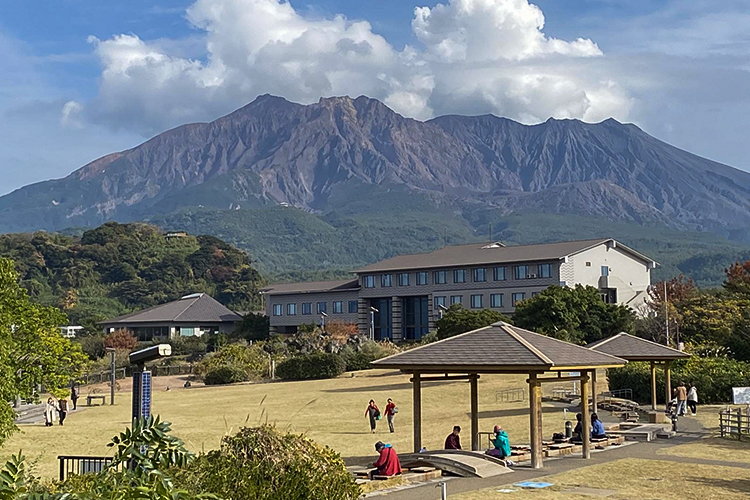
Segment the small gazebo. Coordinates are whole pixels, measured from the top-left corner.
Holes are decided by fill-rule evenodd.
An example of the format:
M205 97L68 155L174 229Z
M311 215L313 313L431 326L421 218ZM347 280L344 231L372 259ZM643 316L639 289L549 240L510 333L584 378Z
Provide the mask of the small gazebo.
M417 452L422 448L421 429L422 422L421 399L421 383L428 381L468 380L470 384L471 403L471 436L472 450L479 450L478 401L478 380L481 374L528 374L530 415L531 464L533 468L542 468L542 397L541 384L546 382L581 381L581 411L583 415L583 458L590 458L589 434L590 418L588 408L590 372L603 368L622 367L627 361L617 357L515 327L503 321L488 326L372 362L378 368L393 368L412 375L413 393L413 450ZM543 377L546 372L557 375Z
M666 402L670 401L672 396L671 392L670 363L675 360L689 358L690 355L676 349L622 332L613 336L587 345L586 347L594 351L619 357L628 361L641 361L650 362L651 382L651 391L652 409L656 411L656 396L657 392L656 381L656 368L658 363L662 364L665 375L665 390ZM596 399L594 399L594 408L596 408Z

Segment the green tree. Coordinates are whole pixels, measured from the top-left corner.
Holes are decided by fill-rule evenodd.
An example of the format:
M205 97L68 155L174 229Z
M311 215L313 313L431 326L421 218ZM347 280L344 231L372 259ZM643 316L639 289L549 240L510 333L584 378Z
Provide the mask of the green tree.
M233 334L234 337L239 337L249 341L268 340L270 328L270 320L265 314L249 312L243 316L242 321L237 325Z
M491 324L500 321L505 321L510 323L510 318L496 311L485 309L474 311L466 309L461 304L454 304L450 306L441 319L436 322L438 339L443 339L490 325Z
M630 309L622 305L608 304L603 301L598 290L594 287L578 285L574 288L552 285L536 296L517 304L513 319L516 326L573 343L586 344L622 332L633 333L635 315Z

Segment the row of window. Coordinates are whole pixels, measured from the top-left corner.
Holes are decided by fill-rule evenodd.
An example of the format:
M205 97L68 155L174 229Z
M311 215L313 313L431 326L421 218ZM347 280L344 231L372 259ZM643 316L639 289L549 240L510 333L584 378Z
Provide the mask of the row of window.
M344 314L344 301L332 301L332 314ZM297 303L288 303L286 306L286 315L293 316L298 314ZM312 302L306 302L301 304L301 315L312 315ZM358 303L355 299L354 301L348 301L347 308L348 313L355 314L358 312ZM282 316L284 312L284 304L274 304L272 312L273 316ZM316 302L316 308L317 314L327 313L327 302Z
M480 309L484 308L484 294L472 294L470 297L470 307L474 309ZM498 294L490 294L490 302L489 307L494 308L503 308L503 298L504 294L500 293ZM526 295L525 292L511 293L511 306L515 307L517 303L525 299ZM434 296L434 302L435 308L441 307L446 307L447 296ZM457 304L463 304L463 295L452 295L450 298L450 305ZM535 291L532 295L536 295Z
M536 266L537 274L531 273L532 266L526 265L521 265L513 266L515 280L519 280L533 278L552 278L552 264L539 264ZM448 284L448 271L445 270L433 271L433 284ZM487 282L487 268L476 268L472 270L473 282ZM507 280L506 271L506 267L493 267L493 281L503 281ZM467 271L464 269L453 270L453 283L465 283L467 280ZM415 272L415 285L428 285L429 273L425 271ZM410 286L410 273L398 273L397 278L398 286ZM393 274L383 274L381 277L381 287L392 287L394 282ZM363 286L366 288L375 288L375 276L370 275L363 278Z

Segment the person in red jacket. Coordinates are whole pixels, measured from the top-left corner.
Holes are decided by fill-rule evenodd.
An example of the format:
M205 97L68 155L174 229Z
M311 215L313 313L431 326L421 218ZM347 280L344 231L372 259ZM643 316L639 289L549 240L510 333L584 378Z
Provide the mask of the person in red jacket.
M387 405L385 409L385 413L389 427L391 433L394 433L394 417L397 412L395 403L389 398L387 401Z
M402 471L397 454L390 444L385 444L379 441L375 445L376 451L380 454L378 460L371 465L376 468L373 475L390 476L400 475Z
M454 426L452 433L447 436L444 447L447 450L452 449L459 450L463 449L461 447L459 433L460 435L461 427L459 426Z

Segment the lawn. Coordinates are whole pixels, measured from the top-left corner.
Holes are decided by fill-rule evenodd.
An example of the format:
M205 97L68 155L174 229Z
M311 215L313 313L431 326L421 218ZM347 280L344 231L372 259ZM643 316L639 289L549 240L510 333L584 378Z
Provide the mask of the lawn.
M199 451L218 447L221 437L243 426L254 426L261 422L274 423L279 429L305 433L318 442L330 446L352 462L374 459L374 443L378 440L389 442L400 452L412 451L411 387L409 376L392 371L372 370L345 374L340 378L330 380L249 384L215 387L173 388L167 392L161 383L153 395L153 413L173 423L174 434L184 439L192 450ZM63 426L47 428L42 424L22 426L22 432L13 436L0 451L3 459L21 448L30 460L36 460L36 473L45 477L54 477L57 470L56 455L108 455L106 443L129 423L131 407L129 392L118 393L115 406L95 407L70 415ZM423 445L430 449L442 448L445 437L455 424L463 427L462 440L466 448L470 445L469 388L468 382L423 383ZM528 443L528 402L496 403L496 392L504 389L526 387L525 376L483 375L479 381L480 431L488 431L498 422L507 430L513 443ZM393 398L400 410L396 418L396 434L390 434L385 419L379 423L376 435L371 435L364 413L368 400L373 397L382 410L388 397ZM556 407L544 406L544 436L563 430L563 411ZM544 390L552 392L553 384L545 384Z
M495 487L463 494L449 495L454 500L480 500L493 499L516 500L582 500L605 496L610 500L681 500L686 499L719 500L747 499L750 492L750 481L746 469L733 467L697 465L658 460L623 459L602 464L580 468L561 474L543 477L536 480L552 483L552 487L539 490L523 490L510 485ZM500 493L500 489L516 489L511 493Z

